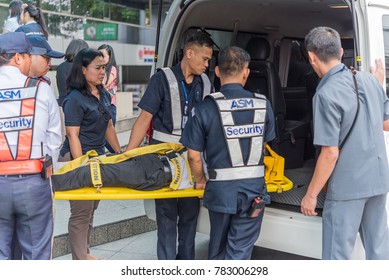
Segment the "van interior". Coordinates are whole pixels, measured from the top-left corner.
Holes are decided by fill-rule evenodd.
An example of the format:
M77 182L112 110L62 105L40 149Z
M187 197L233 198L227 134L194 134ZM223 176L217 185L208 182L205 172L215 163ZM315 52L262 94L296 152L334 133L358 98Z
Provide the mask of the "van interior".
M305 193L313 172L317 152L313 146L312 125L312 99L319 81L318 77L310 65L304 45L304 38L311 29L318 26L330 26L340 33L344 50L343 62L348 66L355 65L356 50L354 38L352 9L348 6L348 1L336 0L203 0L192 1L181 1L181 18L174 27L167 49L171 50L163 60L167 67L178 62L182 54L182 43L191 32L201 30L209 34L215 43L213 57L207 72L217 92L220 87L220 83L214 71L217 60L218 51L222 48L233 45L238 46L248 51L251 57L250 76L245 86L247 90L264 94L271 102L276 121L276 139L269 144L276 152L285 158L285 175L295 184L292 190L279 193L271 193L272 201L270 207L278 207L299 212L301 199ZM318 199L318 212L321 213L324 200L324 192Z

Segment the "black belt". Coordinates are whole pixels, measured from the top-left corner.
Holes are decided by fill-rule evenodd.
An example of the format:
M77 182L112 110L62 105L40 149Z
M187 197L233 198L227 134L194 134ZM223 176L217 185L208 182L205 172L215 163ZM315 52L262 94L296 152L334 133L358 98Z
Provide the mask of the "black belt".
M164 180L165 186L169 186L172 181L172 171L169 162L168 158L165 156L161 156L160 158L163 165L164 171Z
M36 175L40 175L40 173L35 173L31 174L18 174L4 175L0 175L0 178L21 178L28 177Z

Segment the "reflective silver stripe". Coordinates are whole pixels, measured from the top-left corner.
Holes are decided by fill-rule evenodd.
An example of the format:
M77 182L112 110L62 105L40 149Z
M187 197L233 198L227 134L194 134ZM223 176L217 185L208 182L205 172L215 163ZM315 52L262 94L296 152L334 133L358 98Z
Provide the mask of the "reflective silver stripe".
M266 115L266 110L255 110L254 121L254 123L263 123L265 119Z
M207 75L203 73L202 75L201 73L201 77L203 82L203 98L207 95L211 93L211 83Z
M174 135L165 133L155 130L153 130L152 137L152 139L162 142L172 143L179 144L181 143L179 141L181 137L180 135Z
M172 118L173 128L172 134L181 135L182 125L182 111L180 98L180 94L178 82L173 72L169 67L161 68L164 73L168 83L170 93ZM209 79L207 75L203 73L201 76L203 83L203 98L211 92L211 84ZM155 137L152 138L156 139Z
M244 166L243 159L241 151L240 153L241 149L239 139L228 139L227 142L228 147L230 155L232 166Z
M264 177L264 167L263 165L259 166L258 165L256 166L247 166L230 168L216 169L213 170L217 177L213 178L208 179L211 181L218 181L235 180L246 179L259 178ZM208 172L211 173L213 172Z
M254 93L255 97L257 98L266 100L266 96L262 94L258 93Z
M251 139L251 143L250 154L247 164L248 165L255 165L259 163L262 152L259 150L257 150L259 146L261 150L263 146L263 137L254 137Z
M37 87L29 87L25 88L5 89L0 89L0 102L5 101L16 101L25 99L34 98L37 90Z
M223 98L224 99L225 98L223 94L220 92L216 92L211 94L214 99L219 99Z
M239 110L239 111L243 110L262 109L266 109L266 103L263 102L263 100L254 98L242 98L240 99L231 99L217 100L219 107L221 111L235 111Z
M264 125L266 114L266 99L261 95L256 95L252 98L230 99L226 99L222 93L218 92L210 95L214 100L217 106L219 112L230 157L233 168L219 169L219 172L223 172L220 170L230 170L226 172L237 172L237 167L242 168L248 168L245 172L249 173L253 170L252 167L258 167L260 160L262 156ZM249 110L254 110L254 119L253 123L242 125L235 125L232 115L232 111L238 111ZM251 138L251 143L250 152L247 164L244 163L239 138ZM236 179L236 176L241 176L236 174L232 176ZM246 175L242 178L248 178ZM254 176L259 177L263 176Z
M220 113L222 120L223 125L229 125L233 126L234 124L234 122L231 112L220 112Z
M176 130L181 130L182 115L182 111L180 99L180 94L177 80L173 72L170 68L166 67L161 69L165 74L169 86L171 101L171 109L172 115L173 131Z

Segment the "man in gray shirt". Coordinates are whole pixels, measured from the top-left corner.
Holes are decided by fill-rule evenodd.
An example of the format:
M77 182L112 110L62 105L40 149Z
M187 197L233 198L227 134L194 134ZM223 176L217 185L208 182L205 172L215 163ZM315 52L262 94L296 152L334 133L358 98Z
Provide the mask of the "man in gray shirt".
M317 196L328 180L328 187L323 212L323 259L350 259L358 231L363 242L367 259L389 259L389 240L386 211L385 206L389 189L389 169L385 149L383 133L383 124L388 125L389 113L389 101L382 87L374 76L368 73L357 72L356 76L359 98L357 98L352 72L341 62L342 50L340 37L338 32L328 27L316 27L304 39L312 67L321 79L316 91L313 101L314 145L321 147L314 173L306 194L301 203L301 210L304 215L311 216L317 215L315 209L317 201ZM339 146L353 127L340 152ZM353 118L357 120L352 128Z

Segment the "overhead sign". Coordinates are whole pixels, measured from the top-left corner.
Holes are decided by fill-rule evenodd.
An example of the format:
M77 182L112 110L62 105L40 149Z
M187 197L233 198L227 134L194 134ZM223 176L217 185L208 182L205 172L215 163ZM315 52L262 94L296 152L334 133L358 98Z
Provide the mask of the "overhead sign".
M138 62L141 64L152 64L154 60L155 51L153 47L147 46L139 45L137 46L138 50Z
M104 41L107 40L117 40L118 34L118 25L113 23L97 23L95 24L84 24L84 40Z

